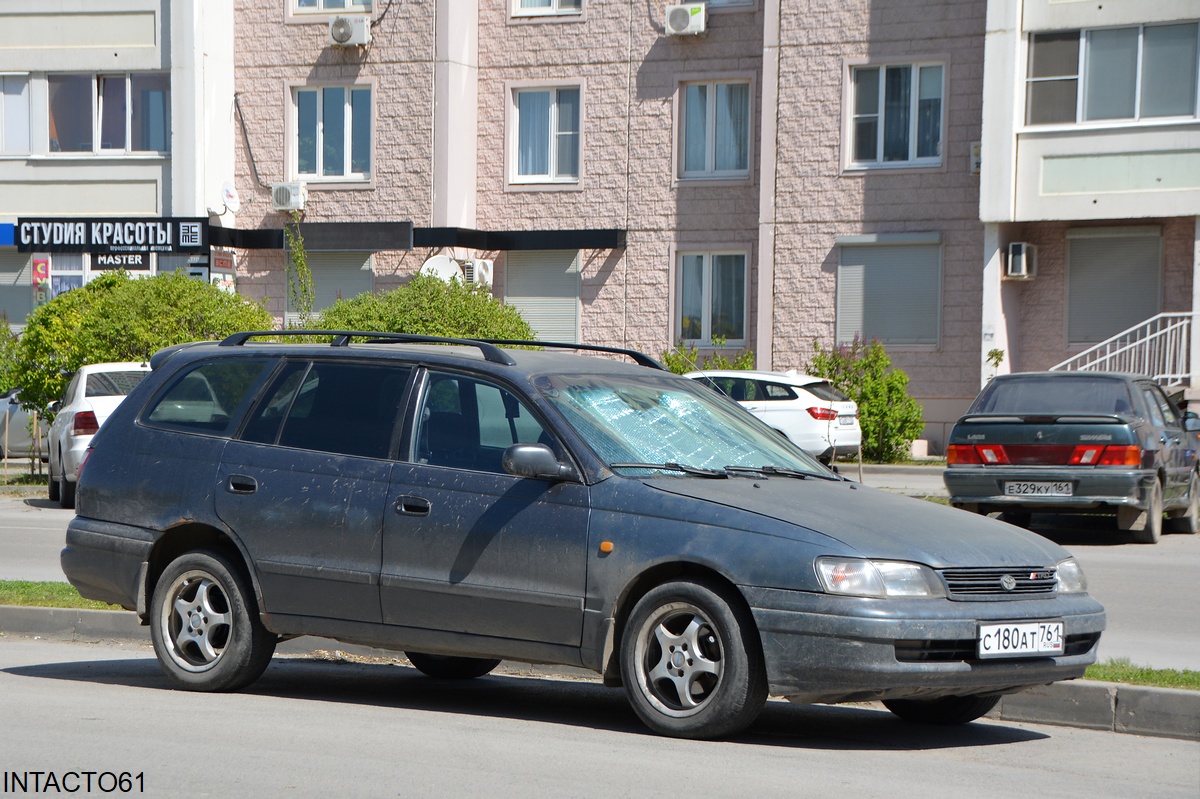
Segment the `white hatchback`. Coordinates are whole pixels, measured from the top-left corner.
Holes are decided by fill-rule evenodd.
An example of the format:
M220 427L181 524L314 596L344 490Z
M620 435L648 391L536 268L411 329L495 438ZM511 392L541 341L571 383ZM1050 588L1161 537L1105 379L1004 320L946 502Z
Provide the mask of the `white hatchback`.
M736 370L708 370L687 373L687 377L703 381L735 400L757 417L827 465L836 457L854 452L861 446L861 431L856 403L825 379L793 372L775 372Z
M54 406L55 416L49 433L49 499L60 503L62 508L73 508L75 503L75 490L78 469L94 434L125 397L152 370L147 363L123 362L83 365L72 377L61 400Z

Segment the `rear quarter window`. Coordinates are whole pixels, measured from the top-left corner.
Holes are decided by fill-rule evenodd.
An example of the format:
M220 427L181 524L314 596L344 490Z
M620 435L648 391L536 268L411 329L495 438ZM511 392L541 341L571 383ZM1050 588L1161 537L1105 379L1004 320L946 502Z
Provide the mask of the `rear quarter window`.
M267 360L254 360L232 359L203 364L180 375L155 399L144 414L143 422L152 426L184 431L226 435L271 362Z

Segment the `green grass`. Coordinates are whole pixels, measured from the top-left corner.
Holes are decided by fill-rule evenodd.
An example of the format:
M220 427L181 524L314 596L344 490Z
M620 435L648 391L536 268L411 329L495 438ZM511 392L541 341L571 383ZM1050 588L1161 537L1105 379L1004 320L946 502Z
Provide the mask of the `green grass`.
M1129 659L1121 658L1102 662L1089 667L1085 674L1085 679L1144 686L1193 690L1200 690L1200 672L1188 670L1155 669L1133 665Z
M45 473L39 474L22 471L12 467L11 463L7 475L0 468L0 486L47 486L48 478Z
M0 605L30 606L75 609L120 610L119 606L82 598L74 587L67 583L54 582L0 581Z

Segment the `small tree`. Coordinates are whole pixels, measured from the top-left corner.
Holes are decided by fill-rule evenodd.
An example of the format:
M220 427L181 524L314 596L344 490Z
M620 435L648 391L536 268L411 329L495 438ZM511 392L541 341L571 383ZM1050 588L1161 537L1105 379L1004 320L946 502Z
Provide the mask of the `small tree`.
M682 341L672 349L662 354L661 361L666 367L676 374L684 374L691 371L708 370L752 370L755 366L755 356L753 350L742 350L731 359L719 351L706 356L701 356L697 347L693 345L685 348ZM726 340L714 336L713 347L719 350L726 346Z
M912 441L919 436L924 426L921 406L907 394L908 376L901 370L891 368L890 359L880 341L866 342L856 337L850 345L841 345L826 351L814 340L814 355L806 368L809 374L826 378L857 403L862 431L864 459L880 462L895 462L907 456Z
M60 396L71 373L87 363L145 360L160 348L185 342L216 339L240 330L271 329L273 319L263 306L179 273L165 273L151 278L134 279L124 272L112 272L98 277L82 287L66 292L32 312L17 345L10 380L21 389L22 404L45 415L49 404Z
M366 293L339 300L319 314L313 327L324 330L353 330L407 333L438 336L530 340L537 336L515 307L505 305L492 296L488 288L480 284L465 284L457 280L446 282L430 275L417 275L405 285L391 291L380 293Z

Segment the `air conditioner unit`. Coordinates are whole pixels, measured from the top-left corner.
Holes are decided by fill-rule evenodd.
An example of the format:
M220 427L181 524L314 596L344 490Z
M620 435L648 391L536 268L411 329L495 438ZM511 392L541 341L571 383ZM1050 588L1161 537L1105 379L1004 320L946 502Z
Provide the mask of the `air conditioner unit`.
M1011 242L1008 246L1008 257L1005 272L1005 277L1010 279L1023 280L1033 279L1036 275L1037 263L1037 249L1036 245L1024 242Z
M296 182L274 183L271 188L272 208L276 211L299 211L305 208L307 196L307 187L305 183Z
M330 18L328 28L328 44L332 46L346 47L367 45L371 41L370 28L370 17L363 15L341 15Z
M690 3L678 5L667 5L665 12L665 23L666 31L669 35L678 36L698 35L704 33L706 29L706 5L702 3Z
M463 269L465 278L469 282L483 284L488 286L492 285L492 280L494 264L494 260L484 259L471 259L463 262Z

